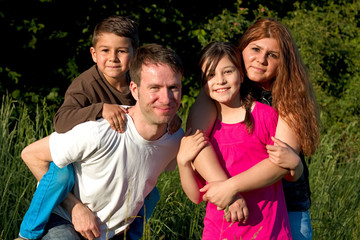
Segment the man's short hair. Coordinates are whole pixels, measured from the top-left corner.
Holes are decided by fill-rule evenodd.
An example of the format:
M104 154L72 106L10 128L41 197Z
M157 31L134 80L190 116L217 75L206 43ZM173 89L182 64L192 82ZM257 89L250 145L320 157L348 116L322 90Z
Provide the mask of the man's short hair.
M138 48L130 62L130 77L133 82L140 86L141 74L143 64L147 65L148 64L156 64L154 65L163 64L167 65L176 73L180 73L182 76L184 73L184 68L181 60L179 56L171 49L161 45L157 44L148 44Z
M102 20L96 25L93 33L92 44L94 48L100 36L104 33L112 33L118 36L123 37L129 38L131 41L133 49L136 50L139 44L139 38L138 27L137 23L129 18L121 16L115 15L113 15Z

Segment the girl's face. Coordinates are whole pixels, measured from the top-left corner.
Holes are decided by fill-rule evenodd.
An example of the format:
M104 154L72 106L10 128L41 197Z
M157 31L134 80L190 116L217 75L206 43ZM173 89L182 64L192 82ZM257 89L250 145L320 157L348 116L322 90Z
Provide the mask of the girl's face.
M270 90L271 88L271 81L276 75L280 60L280 48L278 42L273 38L264 38L249 43L243 51L242 53L246 74L249 79L259 84L263 88Z
M228 57L224 56L219 62L214 72L208 74L207 81L204 87L205 91L209 96L220 104L224 104L228 106L239 106L236 104L240 104L240 99L239 92L242 80L240 73L237 67L230 61ZM204 72L206 63L206 61L202 68L203 73Z

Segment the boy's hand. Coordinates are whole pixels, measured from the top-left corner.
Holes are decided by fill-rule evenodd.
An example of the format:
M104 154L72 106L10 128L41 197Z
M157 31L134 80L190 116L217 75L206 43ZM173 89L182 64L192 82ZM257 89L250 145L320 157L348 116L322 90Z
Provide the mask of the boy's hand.
M266 146L270 161L282 168L289 169L292 176L295 172L296 167L300 164L301 161L299 156L296 153L289 145L274 137L272 137L273 142L274 140L274 145L268 145Z
M226 181L215 181L209 183L202 188L201 187L200 192L206 193L202 196L204 201L208 201L218 206L218 210L224 209L227 206L231 204L235 201L237 197L237 193L230 189L229 186Z
M202 149L202 148L206 146L208 142L208 139L202 131L198 130L192 135L190 135L192 129L188 129L183 137L181 141L180 147L177 156L177 160L178 164L184 166L190 163L195 159L198 154Z
M86 206L80 203L77 203L71 211L72 223L74 225L74 229L78 232L86 239L93 239L97 238L101 235L99 226L95 216L90 209Z
M180 128L182 124L182 121L180 117L176 114L175 115L169 124L169 126L168 130L169 134L172 134L178 131Z
M239 194L237 194L237 199L225 210L225 217L227 222L241 222L244 224L245 224L249 216L249 212L245 199Z
M103 104L102 117L105 119L110 123L111 128L120 133L123 133L125 130L126 118L125 113L129 113L127 109L119 105L115 104L109 104L105 103Z

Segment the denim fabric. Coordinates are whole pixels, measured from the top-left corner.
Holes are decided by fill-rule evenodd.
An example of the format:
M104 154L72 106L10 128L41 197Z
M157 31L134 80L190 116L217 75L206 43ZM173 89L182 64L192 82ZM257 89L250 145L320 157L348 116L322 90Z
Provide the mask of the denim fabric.
M144 228L145 223L148 221L156 205L160 198L158 189L155 187L144 200L144 204L138 214L139 217L135 218L135 219L130 226L130 228L128 232L127 239L132 240L137 240L141 238L143 234ZM144 214L146 218L144 223Z
M299 179L295 182L289 182L284 179L282 181L283 186L284 190L284 194L288 211L292 211L296 212L297 211L302 212L306 211L310 208L311 202L310 196L311 192L310 193L309 178L309 171L304 158L304 155L300 153L300 157L302 161L304 168L303 173Z
M311 240L312 238L313 232L311 224L310 216L309 211L306 211L302 212L288 212L289 219L291 231L293 239L294 240Z
M45 228L44 235L41 240L79 240L81 239L80 234L79 234L75 231L73 226L70 222L55 214L51 214L49 221Z
M52 162L51 162L47 173L43 177L39 183L32 200L30 206L23 219L20 229L20 235L25 238L30 239L37 239L41 237L44 232L45 225L46 225L50 217L50 215L53 209L64 200L67 195L72 189L74 185L74 170L71 164L63 168L59 168Z
M66 240L75 239L80 239L79 235L74 229L73 225L68 221L55 214L51 214L50 220L46 226L45 230L45 234L42 240L58 240L62 239ZM149 219L159 199L159 193L157 188L155 187L149 195L145 198L145 202L142 208L139 213L139 217L134 220L126 234L126 240L137 240L142 238L143 232L144 220L143 216L145 215L143 211L146 211L146 222ZM114 238L110 238L114 240L120 239L124 239L124 234L123 234L112 237Z
M20 236L29 239L38 239L43 235L45 227L49 220L52 210L63 201L74 185L74 170L72 164L69 165L63 168L58 168L52 161L49 166L49 170L42 178L38 185L29 208L24 217L20 229ZM159 199L159 193L157 188L155 187L149 195L145 199L144 204L137 217L131 225L128 233L129 239L133 240L140 239L143 234L144 218L144 213L146 213L146 222L148 221ZM57 228L50 231L57 232L64 227L58 226ZM68 227L64 226L65 232Z

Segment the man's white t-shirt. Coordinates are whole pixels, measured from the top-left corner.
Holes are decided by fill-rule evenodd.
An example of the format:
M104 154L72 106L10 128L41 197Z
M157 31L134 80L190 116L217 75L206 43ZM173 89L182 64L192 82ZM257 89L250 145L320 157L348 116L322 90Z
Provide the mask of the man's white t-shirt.
M110 124L104 119L86 122L78 125L71 130L63 134L55 133L51 134L49 142L51 154L54 163L60 168L72 163L75 170L75 180L74 193L84 204L90 208L98 219L101 231L101 239L107 239L126 229L133 220L143 205L145 198L155 186L159 176L164 170L173 171L176 166L176 157L183 133L182 129L171 135L166 133L160 139L153 141L148 141L141 137L137 131L131 117L127 115L126 132L119 133L110 128ZM55 212L65 217L58 208Z

